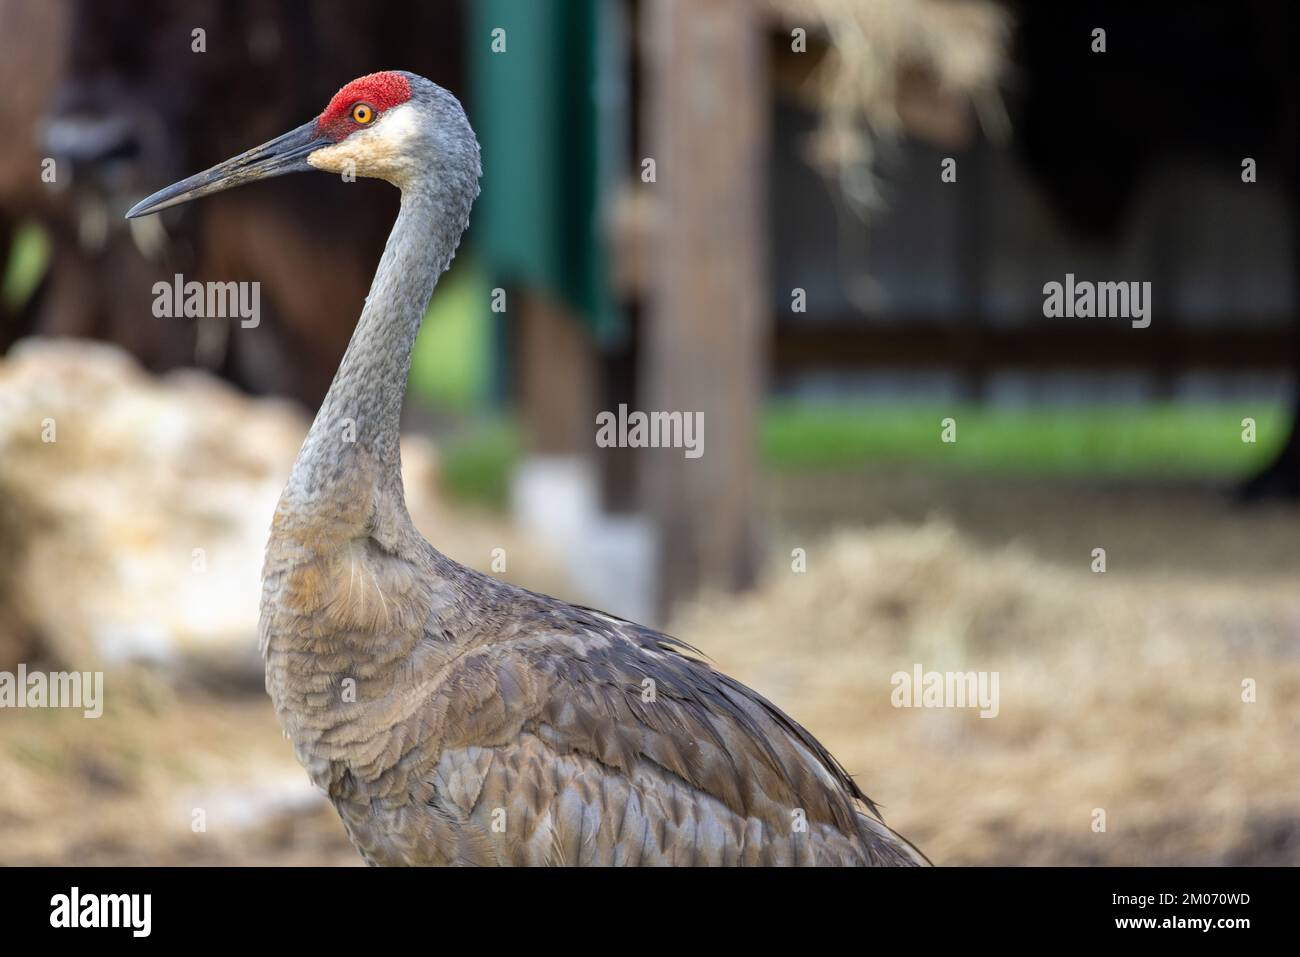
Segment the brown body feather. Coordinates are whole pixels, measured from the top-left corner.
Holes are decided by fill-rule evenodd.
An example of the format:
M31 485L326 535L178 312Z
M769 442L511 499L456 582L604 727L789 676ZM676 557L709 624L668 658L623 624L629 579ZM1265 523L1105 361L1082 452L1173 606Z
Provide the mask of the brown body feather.
M873 806L829 753L799 724L758 694L689 654L682 642L637 625L514 587L455 564L412 533L395 554L371 539L351 540L324 552L307 551L291 537L274 537L268 557L264 632L268 687L300 759L334 803L363 857L374 864L714 864L914 864L921 857L880 822Z

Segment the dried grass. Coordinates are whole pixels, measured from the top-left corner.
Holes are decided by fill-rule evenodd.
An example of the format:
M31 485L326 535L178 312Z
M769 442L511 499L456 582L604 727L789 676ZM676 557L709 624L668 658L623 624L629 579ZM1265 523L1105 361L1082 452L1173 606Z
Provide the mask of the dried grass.
M806 93L820 113L820 122L807 147L808 162L836 183L851 207L864 218L883 204L873 168L882 146L908 130L940 141L966 138L964 116L971 108L992 137L1001 138L1009 128L998 90L1007 68L1011 26L1010 13L1000 5L982 0L769 0L789 26L823 31L829 39L829 49L809 77Z
M1015 548L978 549L942 522L837 534L809 551L807 573L778 570L765 590L739 600L709 598L684 614L675 630L717 659L717 664L771 697L814 730L886 810L887 819L943 864L1300 863L1300 661L1294 640L1300 632L1300 594L1291 578L1229 583L1201 576L1091 574L1049 567ZM972 710L894 709L890 676L917 664L934 671L998 671L1001 713L985 720ZM1242 680L1258 682L1258 702L1242 703ZM1091 831L1095 808L1107 812L1106 833Z

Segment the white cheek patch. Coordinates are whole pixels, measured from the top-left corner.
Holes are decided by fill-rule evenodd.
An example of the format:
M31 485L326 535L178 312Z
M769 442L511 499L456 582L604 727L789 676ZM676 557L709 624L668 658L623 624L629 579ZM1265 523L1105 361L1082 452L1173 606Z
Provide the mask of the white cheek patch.
M411 140L415 133L417 120L413 107L409 104L402 104L388 110L372 127L354 133L338 143L314 151L306 157L308 164L320 170L337 173L353 173L357 176L390 179L401 174L406 165Z

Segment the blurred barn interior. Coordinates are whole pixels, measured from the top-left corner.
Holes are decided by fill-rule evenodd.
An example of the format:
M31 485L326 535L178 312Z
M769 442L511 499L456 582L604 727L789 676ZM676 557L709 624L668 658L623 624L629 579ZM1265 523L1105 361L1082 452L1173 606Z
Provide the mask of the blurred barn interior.
M311 862L352 860L340 830L301 782L260 693L255 631L260 548L279 486L346 345L398 202L389 186L298 176L128 224L121 215L139 197L310 118L343 80L377 69L410 68L463 98L485 150L483 188L464 248L439 288L415 352L405 463L412 510L433 544L473 567L673 629L807 722L936 861L948 863L1300 863L1297 781L1300 485L1300 90L1287 27L1270 4L1188 5L1175 16L1125 5L865 0L491 0L353 5L336 0L0 0L0 219L0 671L22 661L107 669L121 690L98 726L60 714L0 713L0 847L9 862ZM913 663L1001 671L1007 703L999 720L889 708L889 674ZM1152 324L1044 317L1043 285L1065 278L1152 282ZM261 282L260 323L153 318L153 283L185 279ZM595 415L622 406L703 413L705 451L597 447ZM220 823L210 837L189 830L189 810L201 802ZM1088 830L1093 808L1114 808L1111 834ZM1240 703L1243 679L1265 685L1252 708ZM102 811L87 816L77 788L92 788ZM58 423L57 455L41 436L45 419ZM175 823L142 833L139 818Z

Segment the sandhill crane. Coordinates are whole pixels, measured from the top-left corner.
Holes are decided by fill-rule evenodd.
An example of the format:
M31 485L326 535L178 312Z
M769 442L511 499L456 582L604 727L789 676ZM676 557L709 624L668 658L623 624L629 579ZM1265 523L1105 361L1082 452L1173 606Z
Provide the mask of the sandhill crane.
M401 189L401 207L349 347L293 468L274 515L264 569L261 629L267 688L279 719L312 781L330 797L359 853L370 864L840 864L911 865L924 859L890 829L844 769L809 732L760 695L701 661L684 642L616 617L524 590L462 566L431 547L406 513L399 458L399 420L414 339L437 280L452 260L479 189L480 148L460 104L448 91L410 72L381 72L355 80L336 93L320 116L270 142L154 194L127 213L141 216L249 181L310 169L380 178Z

